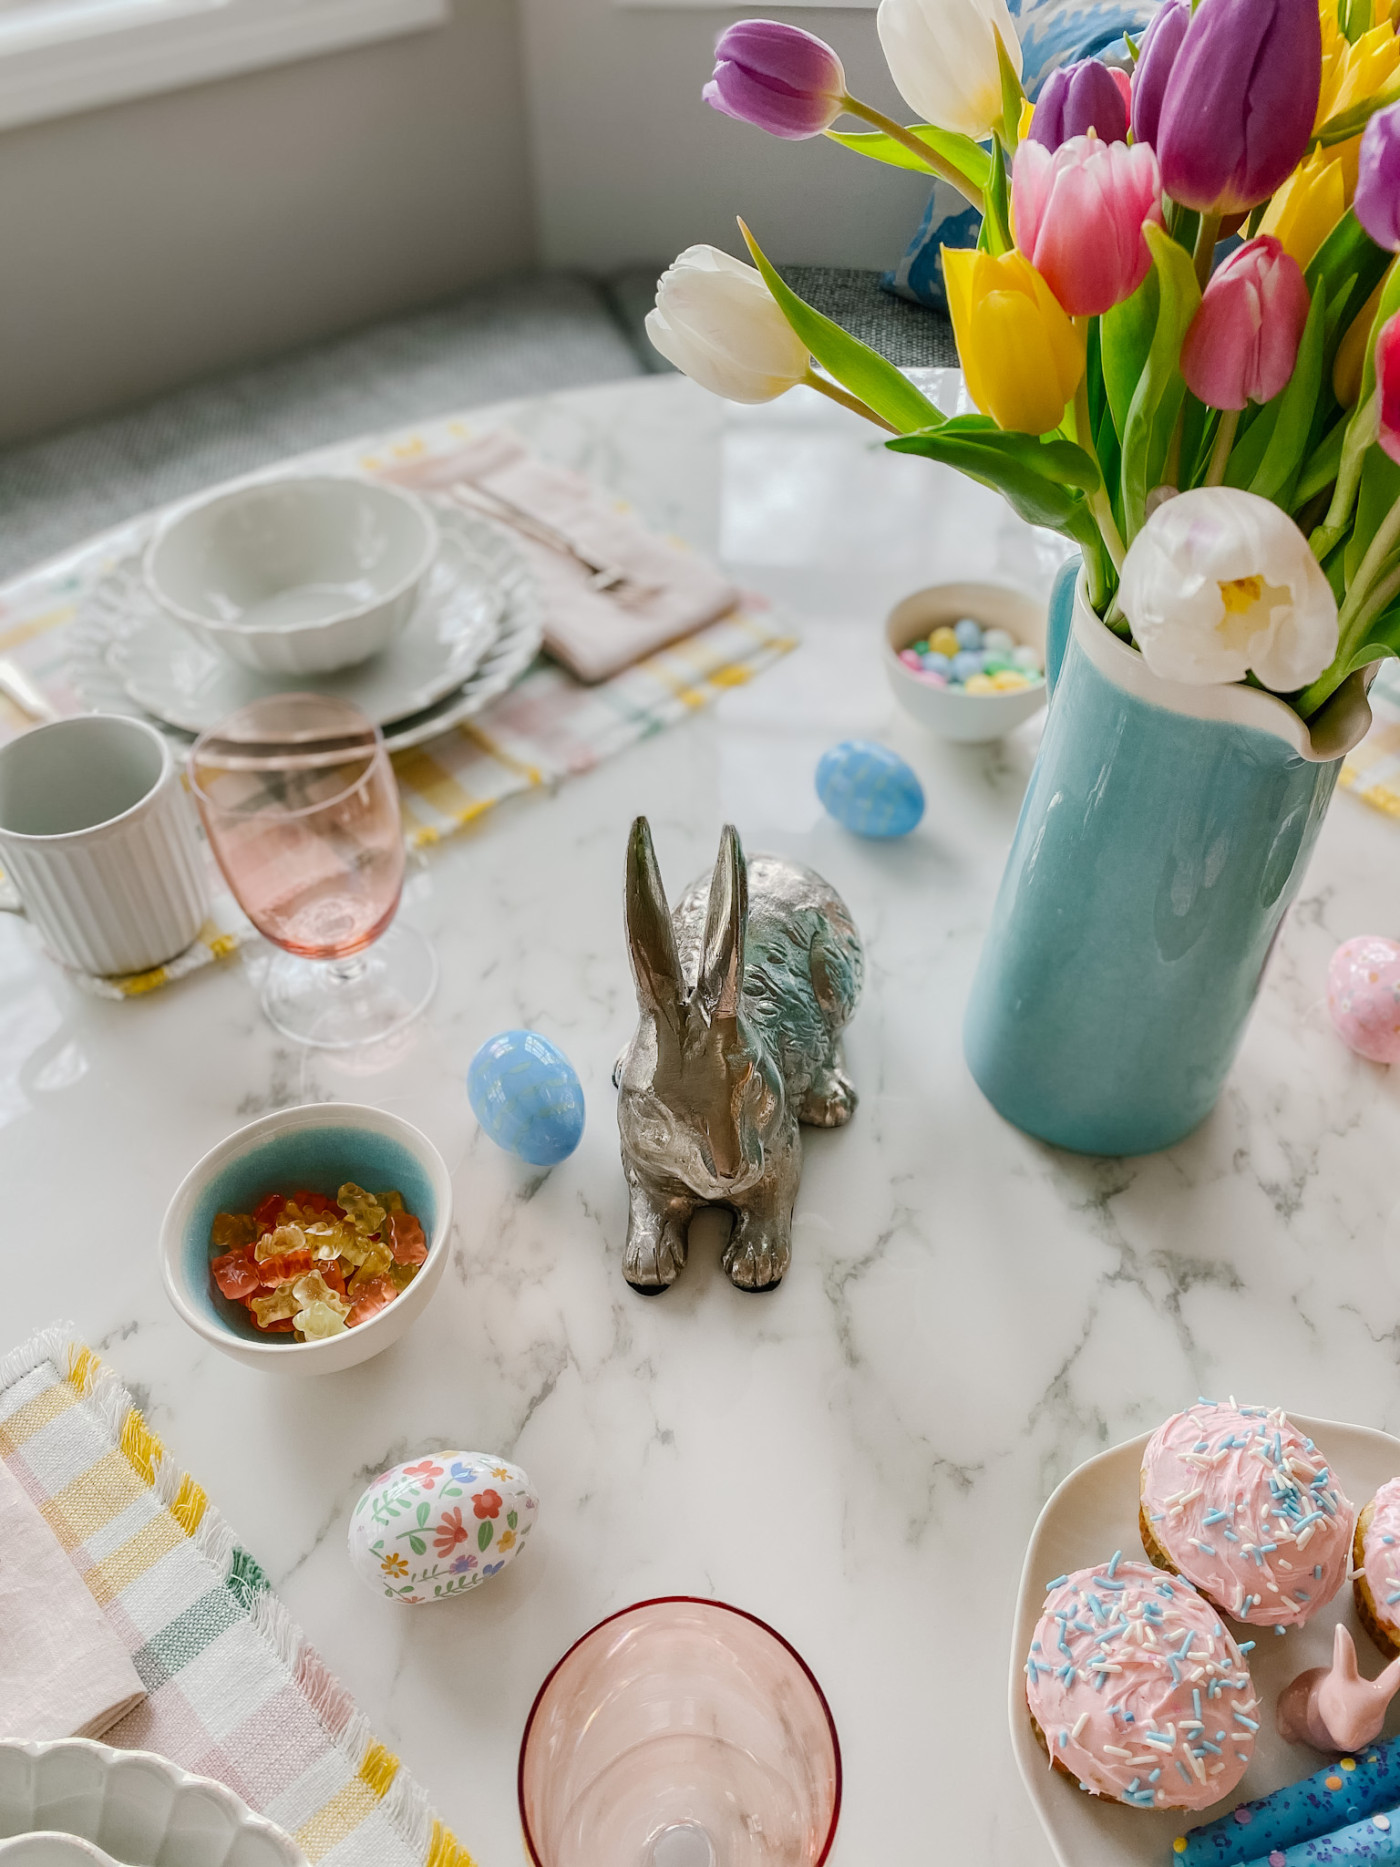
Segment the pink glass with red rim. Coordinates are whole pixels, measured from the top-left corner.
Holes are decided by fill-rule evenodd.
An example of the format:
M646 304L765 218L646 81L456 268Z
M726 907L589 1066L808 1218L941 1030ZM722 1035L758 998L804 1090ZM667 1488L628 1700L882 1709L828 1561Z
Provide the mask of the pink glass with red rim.
M527 1856L534 1867L809 1867L826 1863L836 1834L841 1798L841 1759L835 1725L821 1687L797 1651L762 1620L721 1602L681 1596L644 1601L609 1617L577 1641L545 1679L527 1721L520 1754L518 1792Z
M188 757L191 787L212 848L229 888L257 930L282 950L267 968L262 1004L274 1026L301 1042L330 1049L375 1042L402 1028L427 1005L437 981L434 950L417 933L394 926L406 867L397 785L380 729L349 702L313 694L277 694L248 704L197 740Z

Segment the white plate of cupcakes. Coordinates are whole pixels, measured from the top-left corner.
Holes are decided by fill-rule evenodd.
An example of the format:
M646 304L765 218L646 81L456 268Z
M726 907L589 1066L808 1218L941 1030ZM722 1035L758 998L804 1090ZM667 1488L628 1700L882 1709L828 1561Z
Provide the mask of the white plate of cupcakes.
M1380 1431L1234 1403L1196 1402L1157 1430L1088 1460L1061 1484L1042 1510L1028 1548L1016 1611L1009 1695L1011 1735L1020 1769L1060 1867L1288 1867L1400 1861L1400 1704L1400 1522L1400 1441Z

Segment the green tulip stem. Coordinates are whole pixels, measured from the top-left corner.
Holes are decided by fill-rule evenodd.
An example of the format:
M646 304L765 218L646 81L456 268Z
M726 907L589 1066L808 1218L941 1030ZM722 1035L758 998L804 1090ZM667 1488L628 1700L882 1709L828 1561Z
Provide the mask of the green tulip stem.
M1203 213L1198 227L1194 252L1194 263L1198 283L1203 293L1210 277L1222 217L1215 213Z
M935 150L893 119L846 93L842 101L847 112L864 120L903 146L916 156L922 166L957 189L979 213L985 212L984 198L981 190Z
M1354 656L1364 642L1370 625L1400 591L1400 560L1394 556L1400 546L1400 502L1396 502L1378 528L1347 591L1339 616L1338 651L1328 669L1299 696L1298 710L1304 719L1310 716L1340 684Z
M1085 496L1116 572L1121 570L1125 554L1125 547L1105 488L1101 479L1095 491ZM1092 460L1097 460L1088 399L1087 369L1080 374L1073 401L1075 434L1079 445ZM1088 324L1088 318L1075 318L1076 328L1083 334Z
M1324 520L1311 534L1310 545L1320 563L1344 536L1358 492L1367 451L1376 438L1379 424L1379 397L1375 390L1357 406L1347 427L1332 498Z
M1227 465L1242 411L1237 409L1222 410L1206 475L1203 484L1209 487L1217 487L1223 484Z
M809 366L803 380L805 384L835 402L895 435L902 435L902 430L879 415L867 404L833 382L821 376Z

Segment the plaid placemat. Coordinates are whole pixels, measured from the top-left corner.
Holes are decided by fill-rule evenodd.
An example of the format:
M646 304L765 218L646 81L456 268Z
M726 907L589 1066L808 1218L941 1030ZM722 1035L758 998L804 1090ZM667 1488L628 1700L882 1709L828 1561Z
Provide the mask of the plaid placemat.
M542 658L513 689L475 717L425 745L394 755L408 846L424 851L471 824L504 800L525 791L556 786L688 716L754 676L797 645L791 630L753 602L598 685L584 686L557 664ZM0 589L0 654L18 663L65 713L83 710L67 681L68 636L88 589L150 534L160 515L150 514L115 529ZM453 416L384 438L318 451L278 469L390 472L412 461L451 454L476 432L468 420ZM163 967L118 980L73 974L80 986L98 996L120 999L143 995L235 953L252 932L237 906L218 883L213 918L191 949ZM0 743L31 724L0 694Z
M196 1774L216 1778L293 1837L310 1862L336 1867L473 1867L471 1857L433 1814L422 1791L372 1734L362 1715L285 1613L258 1566L191 1477L175 1468L114 1374L60 1327L44 1333L0 1363L0 1457L36 1505L129 1651L149 1698L104 1736L110 1745L154 1751Z
M1364 741L1345 759L1340 784L1369 805L1400 819L1400 665L1391 659L1382 663L1369 694L1374 722Z

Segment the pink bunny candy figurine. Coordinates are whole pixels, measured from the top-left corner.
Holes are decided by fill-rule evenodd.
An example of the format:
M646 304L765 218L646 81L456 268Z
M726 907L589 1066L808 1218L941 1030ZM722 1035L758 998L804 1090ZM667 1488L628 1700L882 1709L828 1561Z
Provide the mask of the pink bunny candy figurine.
M1400 1687L1400 1657L1395 1660L1373 1681L1360 1676L1353 1638L1341 1623L1335 1628L1333 1665L1305 1670L1285 1687L1278 1700L1276 1718L1279 1732L1286 1742L1308 1744L1321 1751L1352 1752L1375 1740L1380 1734L1388 1706Z

